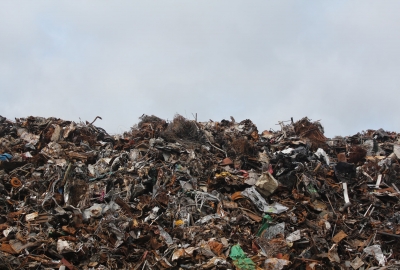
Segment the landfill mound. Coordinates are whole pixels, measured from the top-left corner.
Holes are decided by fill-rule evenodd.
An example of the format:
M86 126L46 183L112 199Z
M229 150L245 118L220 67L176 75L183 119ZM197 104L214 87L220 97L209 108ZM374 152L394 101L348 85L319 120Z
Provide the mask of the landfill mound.
M400 269L400 241L399 180L400 134L381 130L370 130L346 137L325 138L322 123L305 118L295 121L279 121L280 129L260 132L251 120L236 122L233 118L229 120L200 122L177 115L170 122L155 116L143 115L139 123L123 134L111 136L103 129L94 125L99 116L92 122L77 123L56 118L29 117L10 120L0 116L0 253L0 269L251 269Z

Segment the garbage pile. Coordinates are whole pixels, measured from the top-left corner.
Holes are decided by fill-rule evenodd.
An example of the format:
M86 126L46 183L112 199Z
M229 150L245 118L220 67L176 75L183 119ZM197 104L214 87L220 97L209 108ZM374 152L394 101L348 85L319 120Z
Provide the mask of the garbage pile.
M0 117L0 268L5 269L287 269L400 269L400 229L399 181L400 134L381 130L371 130L346 137L325 138L322 124L306 118L295 121L279 122L279 129L260 132L250 119L238 122L231 120L199 122L177 115L169 122L154 116L142 115L139 123L123 134L111 136L103 129L94 125L95 121L77 123L54 118L30 117L11 120Z

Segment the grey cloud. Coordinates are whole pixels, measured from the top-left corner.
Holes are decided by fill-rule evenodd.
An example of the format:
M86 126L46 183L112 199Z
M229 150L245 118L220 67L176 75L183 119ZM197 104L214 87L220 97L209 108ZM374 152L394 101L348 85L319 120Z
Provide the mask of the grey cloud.
M0 58L1 114L10 118L31 115L53 116L74 120L91 120L97 115L104 117L100 125L112 133L129 129L143 113L154 114L170 120L176 112L190 118L197 112L200 120L219 120L233 116L238 120L252 119L261 129L277 128L276 121L307 116L315 120L321 119L328 136L353 134L366 128L398 129L399 123L395 116L400 112L398 104L400 79L397 74L399 69L400 21L396 12L400 5L397 1L338 1L334 3L315 1L281 1L277 2L257 1L113 1L56 1L18 1L3 3L0 9Z

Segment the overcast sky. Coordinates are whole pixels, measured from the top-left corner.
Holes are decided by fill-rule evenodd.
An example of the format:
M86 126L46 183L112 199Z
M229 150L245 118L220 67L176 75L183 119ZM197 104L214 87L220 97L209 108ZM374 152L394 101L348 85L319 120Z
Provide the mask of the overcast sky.
M280 120L299 119L305 116L322 122L327 136L350 135L369 128L400 131L400 1L218 1L148 1L1 1L0 11L0 114L8 118L32 116L56 117L68 120L92 120L98 115L104 119L95 123L111 133L118 133L128 130L142 114L156 115L169 121L177 113L191 119L196 112L200 121L229 119L231 115L238 121L250 118L260 130L279 128L275 124Z

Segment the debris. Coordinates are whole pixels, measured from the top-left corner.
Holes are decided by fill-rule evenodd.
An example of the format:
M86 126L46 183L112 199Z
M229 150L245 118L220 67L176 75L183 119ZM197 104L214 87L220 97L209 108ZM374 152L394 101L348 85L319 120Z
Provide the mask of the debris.
M265 197L265 198L270 196L276 190L278 186L279 185L277 180L267 171L262 174L255 184L257 191Z
M364 248L364 252L369 255L373 255L378 262L380 266L385 266L386 262L386 258L383 254L380 246L378 245L374 245Z
M350 265L356 270L360 268L363 264L364 266L364 262L357 256L351 263Z
M332 239L333 242L338 243L343 239L348 236L347 235L344 231L343 231L341 231L337 233Z
M231 116L230 120L200 122L177 115L170 122L154 116L142 115L139 123L123 134L111 135L96 125L99 121L74 122L55 118L32 117L16 118L14 122L0 116L0 231L2 235L0 268L9 269L276 269L356 269L385 267L398 270L400 258L400 209L399 205L400 193L400 134L381 130L369 130L347 137L325 138L322 123L305 118L295 121L278 121L279 130L262 131L261 135L250 119L238 122Z
M270 258L265 261L265 269L272 270L280 270L284 268L284 266L289 265L290 263L290 261L283 259L274 258Z
M239 245L233 245L231 249L229 257L233 259L233 264L238 268L236 269L247 270L255 270L256 268L255 263L249 258L248 258Z
M268 227L261 235L261 237L268 239L272 239L276 237L277 235L282 234L284 233L285 229L285 223L283 222L278 224L277 224L273 226Z
M0 161L5 161L7 162L11 160L12 159L12 155L11 155L7 153L3 153L5 154L1 154L0 157Z
M286 241L290 242L294 242L300 240L301 238L301 232L300 230L296 230L286 237Z

